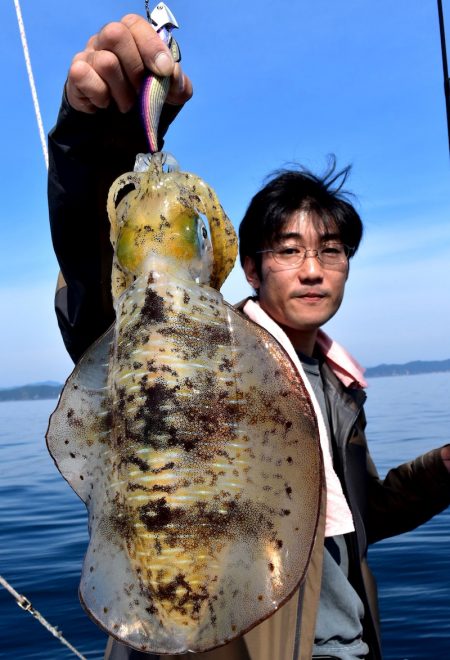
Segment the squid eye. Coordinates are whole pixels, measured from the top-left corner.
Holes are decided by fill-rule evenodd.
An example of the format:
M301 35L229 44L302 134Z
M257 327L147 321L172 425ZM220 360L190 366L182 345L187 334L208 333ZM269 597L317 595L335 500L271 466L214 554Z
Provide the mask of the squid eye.
M198 222L197 227L197 237L198 247L201 253L209 252L211 249L210 237L208 231L208 227L205 216L204 218L202 214L199 214Z

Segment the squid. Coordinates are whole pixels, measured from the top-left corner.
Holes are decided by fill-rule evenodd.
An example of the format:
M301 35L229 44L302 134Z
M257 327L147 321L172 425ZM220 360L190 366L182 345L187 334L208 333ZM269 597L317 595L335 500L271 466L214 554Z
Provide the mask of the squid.
M134 172L123 174L112 184L107 201L111 241L114 251L111 279L116 321L86 352L68 379L48 426L47 445L59 471L88 508L90 538L82 569L79 594L86 612L105 632L126 645L146 653L169 654L206 651L230 642L273 614L295 593L305 576L314 542L319 516L322 473L317 423L310 397L294 365L276 339L224 301L220 288L233 266L237 250L237 236L213 189L197 176L168 167L168 157L157 150L157 126L169 81L151 79L145 83L143 95L151 156L139 156ZM163 2L152 12L152 21L177 54L168 28L178 25Z
M319 511L321 469L316 418L307 391L290 359L272 336L225 302L218 289L234 264L236 235L212 188L193 174L178 171L164 172L162 154L154 154L146 171L124 174L111 187L108 202L114 258L111 278L117 321L88 349L68 379L49 425L46 442L59 470L88 508L90 539L81 575L80 599L89 616L106 632L127 645L148 653L171 654L206 651L231 641L271 615L294 593L304 577L314 541Z

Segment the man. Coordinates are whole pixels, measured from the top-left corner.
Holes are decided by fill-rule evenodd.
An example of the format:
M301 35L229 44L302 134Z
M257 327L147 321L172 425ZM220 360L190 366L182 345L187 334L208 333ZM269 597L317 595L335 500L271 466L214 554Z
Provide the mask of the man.
M413 462L391 471L383 482L378 477L365 444L362 375L348 354L326 337L320 329L339 309L349 271L349 261L358 247L363 229L358 215L339 189L346 172L320 179L307 172L290 171L273 178L252 200L240 228L240 257L246 276L257 296L240 306L243 312L275 334L295 361L300 360L314 391L327 431L327 444L322 447L326 476L324 507L307 576L298 593L272 617L233 644L199 656L207 660L281 660L317 658L381 658L374 586L365 558L368 543L412 529L450 504L450 445L431 452ZM57 125L50 136L49 204L54 244L64 278L56 296L58 317L65 343L74 361L113 321L109 282L111 260L105 204L108 187L118 174L131 169L137 152L145 150L145 140L136 111L136 94L146 68L172 77L171 91L162 118L163 132L192 92L190 81L172 61L166 48L145 20L133 15L106 26L90 39L85 50L74 58L66 86L66 95ZM106 656L110 660L149 658L110 641ZM331 520L337 503L342 514Z

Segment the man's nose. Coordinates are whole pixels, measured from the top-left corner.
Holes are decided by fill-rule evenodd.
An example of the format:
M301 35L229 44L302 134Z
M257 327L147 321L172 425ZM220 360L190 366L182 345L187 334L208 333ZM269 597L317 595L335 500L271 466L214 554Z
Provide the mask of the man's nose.
M323 275L323 267L319 259L317 250L313 249L308 249L299 270L300 277L304 278L313 279L322 279Z

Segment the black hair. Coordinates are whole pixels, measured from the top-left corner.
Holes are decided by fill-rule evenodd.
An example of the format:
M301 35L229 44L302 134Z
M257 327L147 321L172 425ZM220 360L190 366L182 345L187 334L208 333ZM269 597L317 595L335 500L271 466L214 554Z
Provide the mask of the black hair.
M302 167L279 170L272 174L264 187L252 198L239 228L239 249L241 266L246 256L253 258L260 276L261 256L258 251L272 246L292 214L298 211L312 212L312 222L321 224L315 228L333 233L337 231L343 243L351 248L350 257L356 252L362 238L363 228L361 218L353 206L348 200L350 193L342 189L351 170L350 165L336 173L336 158L332 156L324 176L319 177Z

